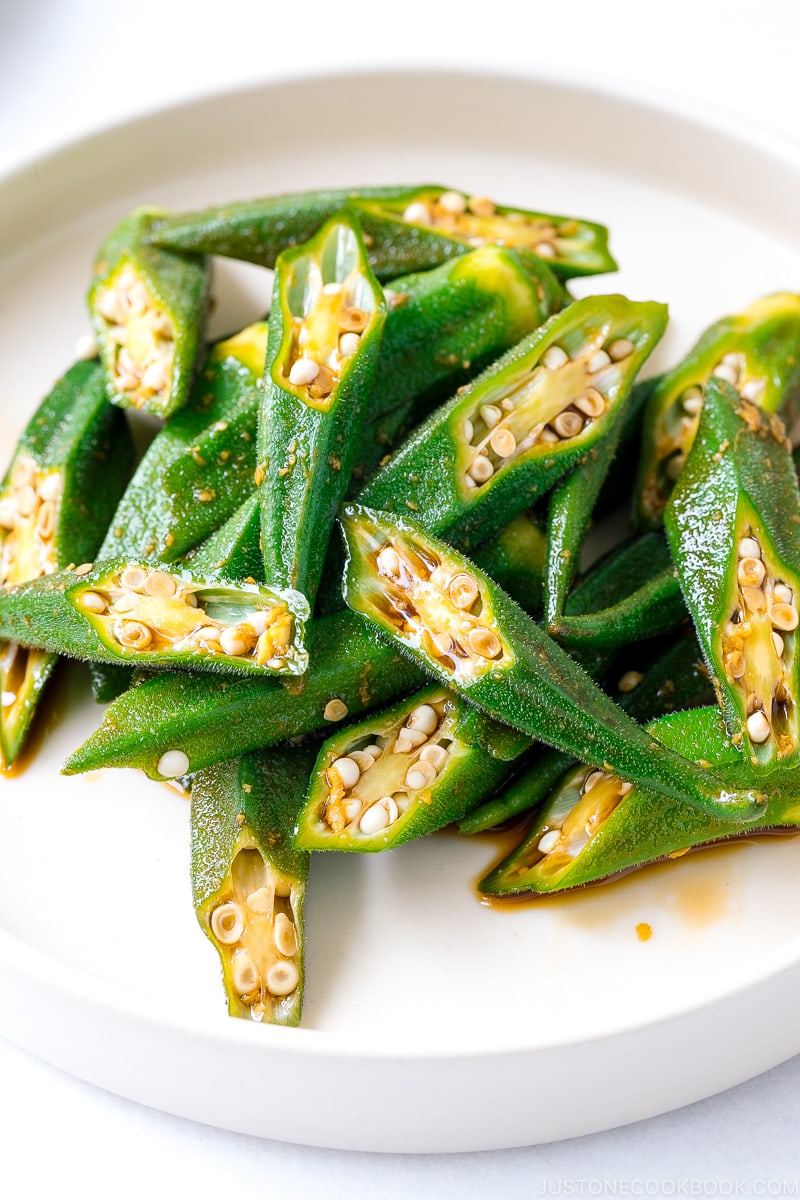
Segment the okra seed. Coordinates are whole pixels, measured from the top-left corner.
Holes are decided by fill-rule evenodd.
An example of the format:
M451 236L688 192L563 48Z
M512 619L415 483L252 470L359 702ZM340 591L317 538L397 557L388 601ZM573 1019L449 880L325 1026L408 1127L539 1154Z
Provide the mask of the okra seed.
M122 646L132 649L139 650L145 649L152 642L152 630L144 623L140 621L123 621L115 624L114 631L116 637Z
M411 790L418 790L429 785L435 780L437 773L436 769L430 762L421 760L408 769L405 778L405 783Z
M481 217L489 217L493 216L496 210L496 204L488 197L480 195L470 197L468 201L468 209L475 215Z
M691 416L697 416L702 410L704 401L704 397L702 391L696 388L690 388L683 395L682 402L682 406L685 412Z
M246 904L249 910L259 915L265 915L271 910L273 903L273 897L271 892L266 886L262 886L248 895L246 899Z
M291 366L289 374L289 379L290 383L296 386L306 386L313 382L317 377L320 370L320 365L313 360L308 358L298 358Z
M0 502L0 527L9 530L16 528L18 514L16 506L13 500L9 497L5 497Z
M143 589L146 594L154 597L167 598L174 596L177 589L177 585L174 579L168 573L160 571L153 571L144 579Z
M120 576L120 583L122 587L128 590L138 592L143 592L148 573L145 569L137 566L129 566L124 570Z
M283 913L278 913L275 918L273 935L276 948L280 954L288 958L292 957L296 953L298 946L297 937L294 925L290 919Z
M0 704L3 708L11 706L16 702L16 693L4 690L0 695Z
M477 483L483 483L490 479L494 473L494 468L490 460L484 455L479 454L475 458L469 468L468 473L473 480Z
M751 741L757 744L763 743L768 737L770 733L770 725L763 711L756 709L747 719L747 732Z
M401 563L399 555L392 547L386 546L379 553L376 560L376 564L380 574L389 576L395 578L399 576L401 567Z
M348 715L348 707L340 698L332 698L326 705L323 712L324 719L330 721L339 721Z
M125 372L117 375L115 380L117 388L124 392L134 391L139 387L139 380L134 374Z
M34 488L29 484L20 489L16 499L18 511L21 516L25 518L32 516L38 504L38 496Z
M643 677L643 673L633 670L628 670L620 678L618 682L618 690L624 693L631 693L642 681Z
M623 781L619 786L619 794L623 796L627 795L633 788L634 784L628 781Z
M431 705L423 704L416 707L411 713L408 719L408 727L413 730L418 730L428 735L434 732L438 726L439 722L439 718L435 709Z
M286 996L296 989L300 978L298 969L293 962L277 962L267 971L266 984L268 991L275 996Z
M246 995L256 990L259 985L259 978L257 970L249 955L246 951L240 951L234 956L232 967L232 981L237 992L242 996Z
M450 598L455 607L461 610L468 610L473 606L479 595L478 585L475 579L469 574L465 572L460 572L453 576L448 585L447 591Z
M343 786L348 790L355 786L361 775L361 771L356 761L350 757L342 757L335 760L331 765L331 769L337 772L341 781Z
M421 224L430 224L432 220L432 215L427 205L422 202L419 201L409 204L403 213L403 220L413 223Z
M596 770L589 773L586 778L583 785L583 794L587 793L593 789L604 777L604 771Z
M730 677L734 679L739 679L744 676L746 669L746 659L744 653L740 651L732 651L726 658L725 663L727 671Z
M736 367L723 361L715 367L713 374L718 377L731 384L735 385L738 380L739 371Z
M93 568L93 563L89 562L85 562L75 567L74 570L75 575L80 577L90 574Z
M173 749L165 752L160 758L157 765L157 772L165 778L177 778L187 774L189 767L189 758L182 750Z
M779 633L772 631L772 641L774 649L778 657L782 657L784 650L784 640Z
M225 629L220 635L220 647L227 656L242 656L248 654L253 648L255 640L255 635L253 631L248 634L247 628L241 625Z
M142 375L141 383L143 388L156 392L160 392L167 384L167 374L165 364L161 361L152 361L145 369Z
M361 800L354 798L344 804L343 809L346 820L349 823L353 822L360 814L362 807Z
M551 345L546 351L542 359L543 364L550 370L556 370L569 361L569 357L563 349L556 345Z
M746 537L741 539L739 543L738 552L740 557L761 557L761 549L757 540L751 537Z
M240 939L244 930L244 915L239 905L235 902L229 901L218 906L211 914L211 931L220 943L230 945L237 943Z
M611 364L611 359L608 353L601 348L591 355L587 364L589 372L593 374L598 372Z
M517 445L515 436L509 429L503 428L495 429L490 438L490 445L493 451L501 458L506 458L513 454Z
M315 379L309 388L309 392L312 398L320 398L329 395L335 385L336 381L331 371L326 366L320 366L319 371Z
M39 496L45 501L55 501L60 497L62 490L62 476L58 471L50 473L43 478L38 487Z
M793 602L793 590L783 583L779 583L774 586L773 593L774 600L789 604Z
M80 597L81 605L86 611L98 615L107 611L108 602L106 597L99 593L94 591L87 591Z
M442 655L448 655L452 649L453 644L451 636L443 632L430 633L431 640L437 652Z
M738 579L741 584L759 587L762 584L767 570L761 558L751 557L739 559L738 570Z
M549 242L540 242L535 247L535 252L539 257L547 259L552 259L556 257L556 252L554 247Z
M474 427L472 421L466 418L463 425L463 436L468 443L471 443L474 436Z
M619 361L629 356L634 350L634 344L629 338L619 338L611 342L607 348L607 352L611 360L615 362Z
M339 352L342 357L349 357L353 355L359 347L360 341L360 335L354 332L348 332L342 334L339 340Z
M365 747L363 752L371 756L375 761L382 755L382 747L375 743L372 743Z
M590 388L576 397L573 402L574 406L586 415L593 418L602 414L605 408L605 402L601 393L594 388Z
M760 587L750 586L745 585L741 587L741 593L747 607L753 612L763 611L766 607L766 598L763 591Z
M355 763L361 773L367 771L374 765L375 759L372 755L362 750L350 751L349 759Z
M792 631L798 627L798 614L797 610L793 605L781 602L772 605L770 615L772 623L776 628L785 631Z
M389 813L382 800L368 807L360 818L359 825L360 831L366 834L374 834L386 829L390 823ZM391 797L384 797L383 800L391 800Z
M467 640L472 650L481 657L491 659L498 657L502 648L499 638L490 630L484 627L476 627L467 635Z
M488 428L493 428L502 418L502 411L496 406L492 404L486 404L481 406L479 412L481 417Z
M95 304L98 312L110 322L117 322L121 320L124 315L121 310L119 294L113 289L106 289L100 293L96 300Z
M553 426L557 433L563 438L567 439L575 436L583 429L583 419L578 413L568 410L559 414L553 421Z
M753 403L757 403L762 397L766 387L766 381L763 379L754 379L748 381L742 385L740 392L743 398Z
M548 426L545 426L540 435L539 440L547 444L557 444L560 440L558 434Z
M462 194L454 191L448 191L441 194L438 199L438 205L447 212L452 214L459 215L465 212L467 206L466 199Z
M402 735L407 742L410 743L411 748L415 748L423 744L427 739L429 733L424 730L407 725L402 732Z
M448 752L442 745L430 745L424 747L420 753L420 761L430 763L434 768L437 773L441 771L445 765L449 756Z
M93 334L89 333L79 337L75 345L74 352L75 358L81 360L90 360L96 357L98 353L98 348L96 340Z
M339 327L346 332L360 333L364 331L369 321L369 315L364 309L354 306L342 308L338 316Z
M740 369L741 361L740 356L734 352L730 352L723 355L721 362L726 365L736 368L738 370Z
M554 849L560 838L560 830L553 829L546 832L541 838L538 843L538 850L544 854L548 854Z
M207 625L201 627L194 632L192 636L192 640L203 645L214 644L219 644L221 631L217 626Z

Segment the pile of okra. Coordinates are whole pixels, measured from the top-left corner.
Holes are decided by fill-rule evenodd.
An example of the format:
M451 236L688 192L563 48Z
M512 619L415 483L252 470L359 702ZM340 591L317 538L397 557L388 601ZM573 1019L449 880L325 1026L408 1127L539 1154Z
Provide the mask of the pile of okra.
M99 246L87 299L93 333L30 420L0 486L0 744L6 765L18 757L59 657L88 662L96 700L108 703L98 730L66 760L66 773L130 766L191 791L191 880L197 920L219 954L230 1014L285 1025L299 1022L303 989L303 906L312 851L382 852L453 823L466 836L520 819L522 843L480 881L485 896L545 895L585 886L695 847L800 823L799 646L800 500L789 429L800 385L800 295L773 293L708 327L685 358L657 377L643 369L668 324L666 304L602 292L574 300L568 281L615 270L604 226L582 219L502 206L487 197L435 185L290 194L184 214L136 209ZM213 256L246 260L274 271L268 316L213 343L206 328ZM616 545L586 568L585 537L598 521L617 529ZM130 409L159 418L156 435L137 462L131 435Z

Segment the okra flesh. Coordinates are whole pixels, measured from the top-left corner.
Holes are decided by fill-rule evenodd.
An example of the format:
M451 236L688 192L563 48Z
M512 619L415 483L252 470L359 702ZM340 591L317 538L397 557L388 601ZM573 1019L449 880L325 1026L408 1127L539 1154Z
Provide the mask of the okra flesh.
M390 512L417 512L432 531L448 535L448 539L464 549L478 544L556 484L605 435L628 394L637 373L663 332L668 311L662 304L632 302L621 296L605 296L576 301L526 338L426 421L359 493L358 502Z
M671 796L685 797L689 802L728 821L752 821L763 809L763 797L753 790L730 791L713 774L657 744L595 686L588 675L485 576L466 559L409 522L353 505L346 507L343 524L349 555L345 580L345 599L350 607L368 617L428 671L494 717L581 760L620 771L623 776Z
M708 328L684 360L659 380L646 405L635 493L636 516L641 526L655 528L661 524L666 504L696 436L706 387L714 374L734 386L741 397L768 412L783 412L790 423L794 414L800 385L800 366L796 349L800 343L800 296L789 293L778 293L761 298L738 315L724 318Z

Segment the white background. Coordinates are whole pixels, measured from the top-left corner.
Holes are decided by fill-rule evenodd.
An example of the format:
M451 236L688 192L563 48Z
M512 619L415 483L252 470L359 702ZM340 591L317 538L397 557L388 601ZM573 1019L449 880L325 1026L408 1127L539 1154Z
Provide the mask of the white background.
M403 0L390 6L354 0L343 5L255 0L99 2L92 0L0 0L0 171L94 128L204 92L326 68L391 65L480 66L590 80L636 94L723 109L789 138L800 139L800 6L794 0L751 2L620 0L457 5ZM155 1113L76 1082L0 1040L0 1196L30 1197L77 1192L88 1200L103 1196L279 1197L457 1197L565 1195L640 1195L665 1194L799 1194L800 1059L702 1104L618 1131L545 1147L457 1156L400 1157L323 1151L232 1135Z

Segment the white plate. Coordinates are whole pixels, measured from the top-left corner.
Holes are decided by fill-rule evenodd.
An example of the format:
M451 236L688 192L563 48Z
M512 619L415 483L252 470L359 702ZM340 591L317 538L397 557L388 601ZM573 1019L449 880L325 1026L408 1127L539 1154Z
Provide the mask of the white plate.
M28 773L0 783L0 1012L4 1032L45 1059L104 1087L170 1112L256 1135L334 1147L418 1152L497 1148L578 1135L668 1110L735 1084L800 1051L796 998L800 975L800 845L790 840L746 845L686 859L576 898L497 912L478 903L472 885L498 851L492 842L443 834L380 857L324 856L314 859L307 916L308 981L302 1030L260 1027L227 1018L215 954L195 924L188 885L188 807L174 791L126 771L63 779L58 765L101 719L74 670L62 690L55 727ZM669 301L673 320L652 368L675 362L707 323L771 290L800 288L800 163L781 149L723 127L613 96L523 79L419 73L327 78L259 88L171 109L80 142L4 180L1 189L0 421L6 457L34 404L68 362L86 323L82 298L94 247L112 223L137 202L183 207L312 186L441 180L529 207L588 216L610 224L621 273L576 286ZM225 331L262 311L269 291L264 271L219 265L217 328ZM651 941L636 938L640 921L652 925Z

